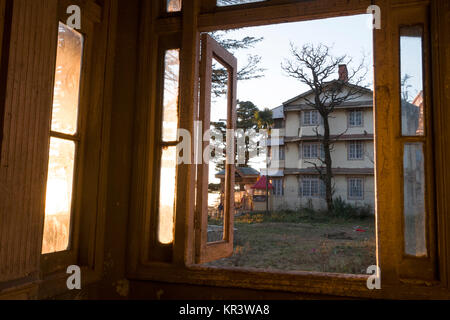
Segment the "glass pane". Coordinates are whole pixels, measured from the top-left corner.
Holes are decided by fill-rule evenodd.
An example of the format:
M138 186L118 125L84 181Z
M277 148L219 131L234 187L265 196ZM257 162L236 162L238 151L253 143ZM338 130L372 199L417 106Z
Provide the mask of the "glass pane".
M423 30L421 26L416 26L412 27L404 27L400 29L401 75L401 97L402 119L402 135L407 136L420 136L424 135L424 108L423 85L423 68L422 45Z
M167 12L176 12L181 11L182 1L183 0L167 0Z
M217 6L225 6L238 5L250 3L260 2L267 1L265 0L217 0Z
M67 250L69 246L71 217L73 182L74 168L75 142L52 137L50 141L50 148L46 197L44 231L42 253L44 254Z
M178 115L178 107L179 85L179 69L180 65L179 56L179 50L170 50L166 51L165 58L164 87L163 114L163 141L167 142L169 141L177 141Z
M80 80L83 50L83 37L81 34L61 23L59 25L57 54L53 103L52 124L52 131L68 134L75 134L77 131L77 123L79 99Z
M407 143L404 148L404 221L405 253L410 255L419 256L423 256L427 254L426 243L425 218L425 185L424 162L423 143Z
M159 216L158 239L161 244L169 244L173 242L174 238L174 225L176 181L176 147L169 147L162 150L160 181L159 211Z
M227 121L228 115L227 111L228 79L228 72L224 66L214 58L212 66L213 72L212 78L213 80L212 86L210 115L211 127L210 148L212 152L209 161L209 179L208 183L209 187L208 198L208 242L213 242L222 241L224 237L225 189L225 168L226 136ZM239 195L239 190L235 190L235 195Z

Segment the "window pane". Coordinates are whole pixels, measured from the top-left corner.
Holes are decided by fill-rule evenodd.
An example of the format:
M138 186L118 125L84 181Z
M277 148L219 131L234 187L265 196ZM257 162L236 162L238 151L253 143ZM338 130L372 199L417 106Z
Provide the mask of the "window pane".
M174 225L176 181L176 147L169 147L162 150L160 181L159 211L158 239L161 244L169 244L173 242L174 238Z
M208 218L208 242L215 242L224 240L225 192L225 181L226 173L225 169L227 141L226 133L228 118L228 84L229 74L227 69L217 59L212 59L212 74L213 82L212 84L210 118L211 125L210 148L211 152L209 161ZM235 200L239 200L241 192L240 187L235 193Z
M311 113L308 111L304 111L303 116L304 114L304 117L303 124L308 125L310 124L311 120Z
M217 6L224 6L239 5L244 4L258 2L262 2L267 0L217 0Z
M424 135L424 108L423 85L423 68L422 45L423 30L421 26L416 26L412 27L404 27L400 29L401 75L401 97L402 119L402 135L407 136L420 136Z
M77 131L77 123L79 99L80 81L81 70L83 50L83 35L61 23L59 25L58 42L54 91L52 121L52 131L68 134L75 134Z
M171 50L166 51L165 58L164 85L163 114L163 129L162 138L165 142L177 140L178 116L179 79L179 69L180 65L179 56L179 49Z
M56 138L51 138L46 196L44 231L42 253L44 254L67 250L69 246L72 200L73 182L75 147L75 142Z
M423 143L407 143L404 148L404 221L405 253L416 256L421 256L426 255L427 251L426 246L425 219L425 183L424 164Z
M311 124L318 124L318 112L316 111L311 111Z
M176 12L181 11L182 1L183 0L167 0L167 12Z

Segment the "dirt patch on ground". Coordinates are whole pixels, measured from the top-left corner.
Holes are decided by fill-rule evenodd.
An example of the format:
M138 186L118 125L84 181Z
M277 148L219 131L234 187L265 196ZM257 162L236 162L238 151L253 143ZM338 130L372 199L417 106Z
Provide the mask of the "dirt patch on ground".
M248 267L272 270L297 271L307 271L330 272L357 274L364 274L369 266L376 264L375 253L375 237L373 219L352 221L323 223L235 223L235 249L232 257L216 261L206 265L228 267Z

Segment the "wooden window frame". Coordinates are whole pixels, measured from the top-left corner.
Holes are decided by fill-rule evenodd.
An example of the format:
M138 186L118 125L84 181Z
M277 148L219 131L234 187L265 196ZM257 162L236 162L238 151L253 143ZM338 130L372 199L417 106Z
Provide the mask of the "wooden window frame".
M431 97L432 92L431 79L431 38L428 13L424 11L420 12L418 7L409 9L398 9L398 13L396 16L397 27L395 31L396 42L394 47L399 51L396 60L400 68L396 75L398 82L398 89L400 86L401 74L400 65L401 55L400 41L401 37L400 32L401 27L416 26L420 25L423 29L422 42L422 59L424 110L424 131L423 135L411 136L406 136L402 135L401 107L401 94L398 95L398 120L396 128L398 131L397 141L397 146L400 150L401 158L399 180L400 191L402 196L401 207L401 258L399 263L400 267L399 275L407 279L414 278L419 276L428 281L436 281L437 277L437 249L436 233L437 227L435 211L435 200L434 196L435 184L435 155L433 154L434 140L430 132L433 124L432 119L435 112ZM422 144L424 159L424 173L425 227L426 243L427 253L425 257L417 257L406 254L404 236L405 232L404 215L404 202L403 198L404 192L404 165L403 161L404 151L404 145L417 142ZM399 15L402 11L406 15Z
M158 38L157 61L157 90L158 94L156 100L155 116L156 120L153 133L154 137L161 137L158 141L155 141L155 148L159 151L155 153L155 164L154 168L155 170L152 174L156 183L152 183L154 187L151 198L152 208L150 219L150 229L146 229L150 246L152 249L148 251L149 259L153 261L171 262L173 253L173 242L169 244L163 244L159 243L158 238L159 199L160 193L160 166L162 153L161 151L163 147L176 146L176 142L162 142L162 129L163 118L164 90L165 55L168 50L179 49L181 54L181 34L173 34L169 36L162 36Z
M381 8L383 15L381 29L374 30L375 92L374 124L376 135L376 170L377 243L383 244L377 250L377 261L382 271L382 290L368 290L366 286L367 275L330 274L315 272L270 272L259 270L224 268L218 269L195 265L192 249L193 207L190 193L183 195L187 203L177 216L179 229L179 233L183 238L180 249L176 250L173 264L152 263L135 260L130 262L129 276L137 279L245 288L278 290L302 293L317 293L351 297L416 298L442 297L449 298L447 275L450 275L450 266L445 260L440 263L442 282L423 282L419 278L410 283L401 278L398 272L398 250L391 246L393 234L397 232L398 206L391 195L397 186L393 181L398 168L392 165L392 159L400 159L393 149L393 137L391 129L398 120L392 97L396 95L389 90L396 87L392 75L392 64L386 64L386 59L391 62L395 54L392 35L395 24L391 11L408 7L432 8L433 18L439 17L438 9L442 4L421 0L411 3L399 1L378 0L374 2ZM195 109L196 101L195 88L197 84L197 58L199 33L222 29L264 25L364 13L372 1L355 1L330 5L330 0L318 0L313 3L286 0L280 3L271 2L252 4L251 8L247 7L216 9L211 0L193 0L190 4L183 7L185 19L177 25L168 20L158 22L156 28L158 32L167 32L167 28L183 31L182 70L184 82L181 86L181 95L186 116L185 126L190 128L193 119L189 113ZM184 167L182 171L185 179L192 181L192 169ZM439 105L440 111L445 113L443 106ZM446 242L440 241L442 245L447 248ZM435 19L432 25L437 29ZM450 222L446 217L442 220Z
M227 153L225 167L224 232L223 241L211 243L207 243L208 213L208 181L209 163L204 163L198 165L196 190L197 188L195 231L196 264L200 264L213 261L228 256L232 255L234 246L234 230L233 226L234 216L234 197L235 175L235 163L229 163L228 155ZM203 127L203 133L210 130L211 93L212 81L212 63L214 59L227 69L228 73L227 108L227 130L236 130L236 108L237 70L237 59L233 56L208 35L204 33L201 39L202 47L200 71L200 98L199 119L202 123ZM234 149L235 139L229 142L230 137L227 135L227 150L230 143L233 144L232 151L234 155ZM203 141L201 150L205 150L210 145L210 141Z
M78 129L74 138L77 143L75 156L71 216L71 236L68 250L54 253L42 254L40 268L43 280L40 284L39 298L46 298L67 290L63 279L67 278L66 268L71 265L79 265L82 271L82 286L97 281L101 278L103 256L102 247L105 217L102 208L105 200L106 172L106 156L100 150L105 150L107 141L101 137L107 135L107 126L102 126L107 108L103 103L103 92L105 85L103 79L106 66L106 59L108 25L104 26L100 24L103 18L102 13L110 9L110 6L101 7L92 1L72 0L58 0L58 12L54 34L56 42L59 22L65 23L69 16L66 12L69 5L78 5L81 9L81 29L76 31L82 34L84 38L80 82L78 112ZM65 139L67 135L57 134L50 131L49 136L61 137ZM99 60L105 63L94 63ZM42 218L42 231L44 221Z

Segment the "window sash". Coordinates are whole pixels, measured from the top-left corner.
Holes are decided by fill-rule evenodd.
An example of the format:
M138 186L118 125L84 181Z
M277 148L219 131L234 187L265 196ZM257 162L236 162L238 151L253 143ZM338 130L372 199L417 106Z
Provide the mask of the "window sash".
M48 163L44 227L42 246L42 254L53 254L71 250L73 245L74 200L78 174L77 161L79 138L79 120L83 63L83 58L85 50L85 38L83 34L69 27L60 21L58 25L57 48L57 59L55 67L55 77L52 112L52 122L50 135L49 165ZM57 144L61 147L65 145L66 152L65 157L61 157L61 153L64 148L56 150ZM52 166L61 165L60 170L51 171ZM61 176L62 171L66 171L66 180ZM52 145L54 147L53 152L58 154L52 155ZM71 151L67 153L69 144ZM74 74L79 76L74 78ZM53 192L53 196L48 195Z
M319 178L300 178L300 195L304 197L314 197L318 198L320 197L324 197L326 192L324 182Z
M361 199L361 201L364 197L364 180L361 178L349 178L348 181L348 197L350 200Z
M284 193L283 179L274 179L272 180L273 188L273 194L277 196L282 196Z
M353 141L348 143L348 159L351 160L362 160L364 155L364 145L362 141Z
M359 127L363 125L363 114L361 110L354 110L349 112L349 126L352 127Z
M282 146L280 146L279 149L279 160L285 160L285 148Z
M230 256L233 252L234 227L234 206L235 164L230 163L229 155L225 167L224 206L224 240L212 243L207 243L208 214L208 187L209 163L205 163L198 165L197 174L197 192L195 216L196 223L195 242L195 263L201 264L213 261ZM208 131L210 127L211 96L212 76L212 63L213 59L219 61L227 70L229 75L228 82L227 125L227 129L232 130L236 130L236 97L237 75L237 59L230 53L218 44L212 37L205 33L201 37L200 90L200 100L199 119L202 123L204 132ZM202 142L203 150L209 147L209 141ZM228 143L227 147L233 148ZM233 139L227 138L227 142ZM235 153L231 150L231 154Z
M319 115L317 110L309 110L307 111L303 111L303 118L302 116L303 122L302 120L303 125L312 126L310 125L315 125L319 124Z
M322 143L304 143L302 149L303 158L308 159L316 159L320 157L322 160L325 156L323 145Z

